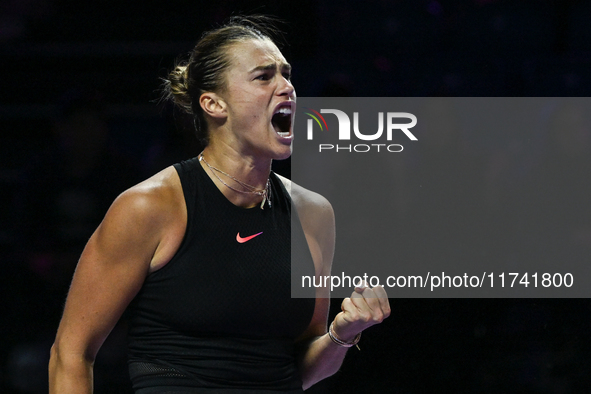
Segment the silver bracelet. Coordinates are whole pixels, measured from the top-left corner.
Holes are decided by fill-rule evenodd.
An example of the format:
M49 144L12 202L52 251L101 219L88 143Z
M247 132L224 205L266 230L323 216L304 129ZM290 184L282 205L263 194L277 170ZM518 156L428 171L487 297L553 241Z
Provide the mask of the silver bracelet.
M361 335L360 331L351 342L346 342L340 339L336 334L333 327L334 323L334 321L333 321L330 326L328 332L330 339L336 344L340 346L349 348L350 347L355 346L360 350L358 345L357 347L357 345L360 340Z

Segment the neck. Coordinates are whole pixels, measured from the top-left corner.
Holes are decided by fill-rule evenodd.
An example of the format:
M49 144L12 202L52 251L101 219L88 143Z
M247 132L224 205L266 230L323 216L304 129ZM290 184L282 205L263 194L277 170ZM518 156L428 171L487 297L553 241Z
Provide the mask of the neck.
M271 168L271 160L265 160L257 159L253 156L245 155L232 149L220 149L219 144L211 144L202 153L203 160L201 160L201 164L208 175L227 199L235 205L247 208L253 207L262 202L266 197L263 191L266 191ZM268 202L264 205L267 206Z

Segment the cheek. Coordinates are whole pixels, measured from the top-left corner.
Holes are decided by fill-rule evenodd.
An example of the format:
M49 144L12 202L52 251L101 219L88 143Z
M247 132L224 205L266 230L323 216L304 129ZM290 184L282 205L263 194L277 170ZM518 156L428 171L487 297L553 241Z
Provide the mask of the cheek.
M265 117L260 114L256 114L251 111L246 111L240 119L239 124L241 125L240 128L247 130L249 133L256 130L261 129L264 125L265 121Z
M249 111L245 114L245 119L249 119L249 122L254 123L260 124L262 123L266 123L268 119L268 117L264 110L262 108L264 107L258 106L252 106Z

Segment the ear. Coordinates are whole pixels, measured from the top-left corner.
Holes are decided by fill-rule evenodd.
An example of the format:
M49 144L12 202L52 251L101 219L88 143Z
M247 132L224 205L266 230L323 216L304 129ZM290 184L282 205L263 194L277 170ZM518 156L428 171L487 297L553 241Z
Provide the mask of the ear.
M206 114L216 119L221 119L227 117L227 106L224 100L217 94L213 92L204 92L200 97L199 102L201 107Z

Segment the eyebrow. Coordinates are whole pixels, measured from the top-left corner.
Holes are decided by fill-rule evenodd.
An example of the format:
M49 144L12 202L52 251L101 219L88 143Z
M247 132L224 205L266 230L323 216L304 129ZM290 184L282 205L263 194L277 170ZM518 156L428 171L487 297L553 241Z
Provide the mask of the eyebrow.
M272 63L267 65L258 66L254 68L249 72L252 73L259 71L264 71L275 70L276 68L276 64ZM281 63L280 67L282 71L287 71L291 72L292 68L292 66L288 63Z

